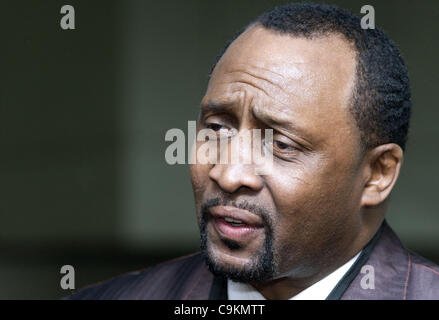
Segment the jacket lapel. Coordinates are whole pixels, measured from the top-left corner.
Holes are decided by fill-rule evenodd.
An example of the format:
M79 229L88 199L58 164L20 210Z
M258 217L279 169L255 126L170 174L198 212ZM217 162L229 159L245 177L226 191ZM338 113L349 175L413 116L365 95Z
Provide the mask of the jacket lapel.
M384 220L382 227L381 233L377 242L370 254L368 259L364 263L359 272L342 295L340 299L353 300L378 300L405 299L409 269L409 263L407 250L403 246L399 239L393 231ZM374 286L366 286L363 279L367 276L372 277ZM368 274L360 272L364 266L368 266Z
M209 300L226 300L228 299L227 290L227 279L223 278L224 277L215 276L213 281L212 286L210 291Z
M194 283L187 287L181 298L183 300L205 300L210 299L211 289L213 287L214 279L213 275L207 268L203 260L203 262L199 264L195 271L196 275L194 278L195 279Z

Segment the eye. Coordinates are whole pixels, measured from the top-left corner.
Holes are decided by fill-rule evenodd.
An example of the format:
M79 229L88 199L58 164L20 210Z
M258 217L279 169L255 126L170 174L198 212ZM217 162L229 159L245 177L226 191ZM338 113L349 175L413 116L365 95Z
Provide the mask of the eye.
M287 137L282 134L277 133L273 135L273 141L266 141L266 145L269 150L277 157L287 161L293 161L297 156L299 151L301 150L294 141Z
M221 124L213 123L207 123L206 126L206 128L211 129L215 131L217 131L221 130L223 126Z
M273 142L274 148L282 152L293 152L297 149L293 146L289 145L288 144L278 140L274 140Z
M210 129L216 132L218 136L229 137L233 136L234 135L236 130L233 129L226 126L221 123L215 122L207 122L206 121L205 126L207 129Z

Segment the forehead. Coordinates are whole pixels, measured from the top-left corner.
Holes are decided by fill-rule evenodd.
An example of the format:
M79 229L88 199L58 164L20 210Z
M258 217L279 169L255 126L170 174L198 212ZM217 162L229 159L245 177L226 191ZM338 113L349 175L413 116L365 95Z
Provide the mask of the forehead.
M203 103L219 100L236 104L239 107L257 108L265 113L272 113L295 122L299 125L308 127L308 131L322 138L337 129L352 129L352 120L348 109L354 83L356 62L355 53L350 44L340 36L332 35L309 39L284 35L256 26L249 29L233 42L216 66L212 74Z

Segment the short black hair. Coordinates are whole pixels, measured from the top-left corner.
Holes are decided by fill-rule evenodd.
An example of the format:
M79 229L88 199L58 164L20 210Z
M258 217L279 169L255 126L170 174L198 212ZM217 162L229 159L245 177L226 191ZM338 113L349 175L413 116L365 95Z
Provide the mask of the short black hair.
M356 81L351 100L350 109L359 129L363 148L365 150L387 143L397 143L404 151L407 140L411 110L411 96L408 72L400 51L384 32L377 28L373 29L362 29L361 24L361 17L332 5L312 3L292 3L276 7L271 11L264 13L238 32L219 54L209 74L210 75L219 60L233 41L246 30L253 26L258 25L278 33L301 37L310 38L338 34L342 35L356 50Z

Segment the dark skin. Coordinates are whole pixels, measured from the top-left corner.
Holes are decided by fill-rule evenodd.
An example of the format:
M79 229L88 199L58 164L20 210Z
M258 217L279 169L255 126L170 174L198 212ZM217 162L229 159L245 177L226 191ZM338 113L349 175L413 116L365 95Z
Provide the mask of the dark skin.
M197 211L206 199L220 195L232 201L245 201L266 208L273 222L274 256L278 268L272 280L252 284L266 299L288 299L320 280L355 256L375 234L384 218L387 199L398 177L403 159L403 152L397 144L389 143L365 151L361 146L359 130L349 110L350 100L355 79L355 51L345 39L337 35L332 35L310 39L277 34L260 26L253 26L246 31L230 46L213 71L203 102L198 129L211 128L221 134L235 128L239 133L246 129L271 128L274 132L272 173L265 175L256 175L251 164L191 164L191 175ZM216 263L240 268L251 263L251 259L263 245L265 232L241 244L241 248L232 250L224 244L210 221L207 225L208 249Z

